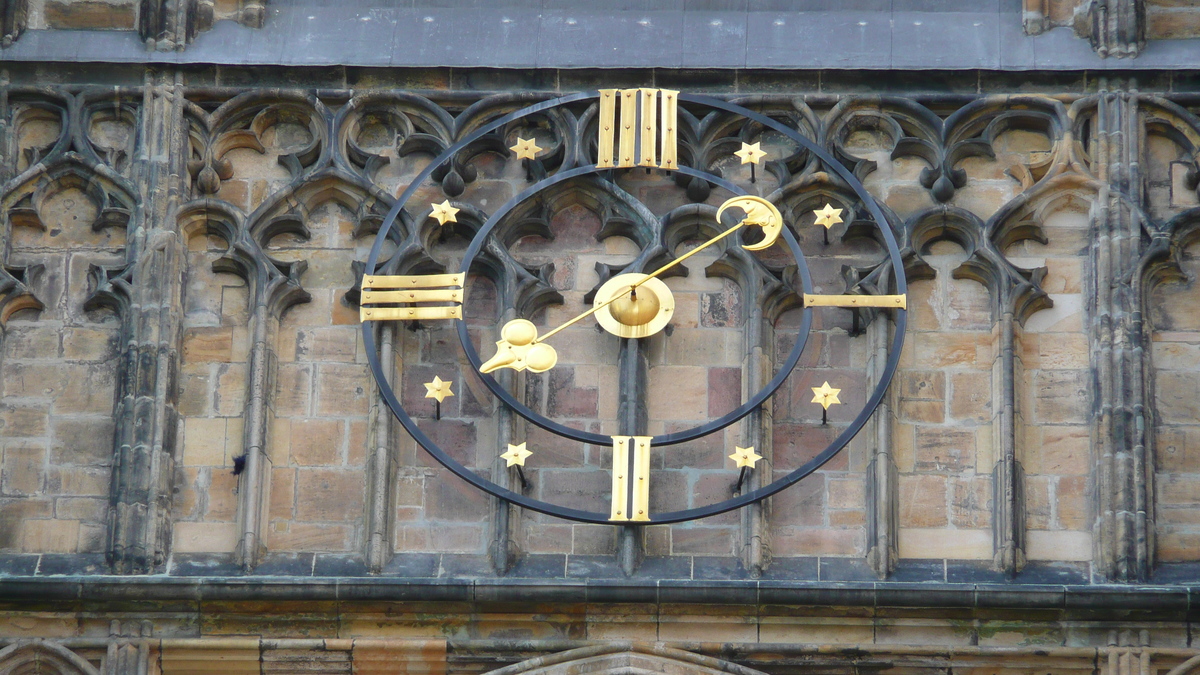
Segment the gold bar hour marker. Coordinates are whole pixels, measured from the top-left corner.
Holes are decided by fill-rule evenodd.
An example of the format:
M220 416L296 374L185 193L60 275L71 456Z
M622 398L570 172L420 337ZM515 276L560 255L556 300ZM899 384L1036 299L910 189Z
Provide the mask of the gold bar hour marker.
M650 452L652 436L613 436L612 481L612 489L610 521L649 521ZM632 471L630 466L629 447L632 443L633 449Z
M638 166L647 167L656 167L657 111L656 101L658 90L651 88L640 88L641 102L640 155Z
M599 109L600 113L598 136L598 167L613 167L614 142L615 134L615 118L616 100L619 90L613 89L600 89Z
M599 89L599 109L597 145L597 168L611 168L654 167L668 169L678 169L677 139L678 135L678 91L653 88L624 89ZM619 140L617 140L616 105L620 98ZM614 162L614 142L617 147Z
M617 161L617 167L635 167L634 157L637 117L637 100L636 95L638 90L623 90L621 93L622 97L620 131L620 136Z
M402 276L382 275L367 275L363 277L360 307L360 320L428 320L461 318L461 310L465 273ZM451 303L439 305L427 305L423 303ZM367 305L393 305L367 307Z
M905 295L828 295L803 294L803 307L874 307L907 309L907 299Z
M677 115L678 91L668 90L661 90L662 95L661 104L662 119L661 150L661 162L660 167L664 169L677 169Z

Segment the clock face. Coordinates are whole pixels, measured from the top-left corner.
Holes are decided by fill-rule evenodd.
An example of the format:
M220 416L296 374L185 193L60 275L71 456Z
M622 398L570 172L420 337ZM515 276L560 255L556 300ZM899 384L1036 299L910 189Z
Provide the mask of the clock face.
M672 523L720 514L774 495L823 466L851 441L879 404L896 369L904 334L907 298L900 252L884 214L852 172L790 124L720 99L645 88L580 93L533 105L478 126L442 151L400 196L380 227L362 281L361 314L366 352L384 400L409 434L438 462L477 488L525 508L580 522L624 524ZM423 203L415 196L430 194L430 177L458 171L486 152L523 167L527 186L502 204L457 195ZM818 382L821 372L803 367L831 342L811 339L815 325L840 331L846 343L869 320L885 312L894 323L865 367ZM428 368L390 356L384 328L402 326L415 330L453 331L458 369L429 377ZM438 433L444 402L467 392L497 419L497 434L473 442ZM806 452L777 457L769 450L771 426L779 405L808 408ZM423 222L450 229L469 240L452 267L413 263L413 249L430 244L416 234ZM655 499L656 487L672 463L662 458L681 446L707 476L684 489L686 499ZM812 267L804 251L827 252L853 236L871 241L839 275L826 260ZM601 221L585 235L556 216L564 204L583 206ZM495 322L473 323L462 316L473 295L495 298ZM590 470L591 480L554 486L564 456ZM796 172L812 177L790 192L779 187ZM585 380L596 385L580 394L569 386ZM560 391L557 405L547 405L545 391Z

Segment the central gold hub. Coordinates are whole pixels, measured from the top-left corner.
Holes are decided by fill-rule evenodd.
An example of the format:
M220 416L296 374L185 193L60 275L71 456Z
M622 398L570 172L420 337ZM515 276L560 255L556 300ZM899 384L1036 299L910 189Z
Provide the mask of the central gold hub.
M674 299L669 289L660 279L639 273L626 273L612 278L599 288L595 296L594 305L601 306L594 316L605 330L620 337L633 338L647 337L661 331L670 322L674 308Z
M657 316L661 308L661 304L656 294L644 288L638 288L630 291L612 303L609 307L609 311L616 320L627 326L641 326L647 324Z

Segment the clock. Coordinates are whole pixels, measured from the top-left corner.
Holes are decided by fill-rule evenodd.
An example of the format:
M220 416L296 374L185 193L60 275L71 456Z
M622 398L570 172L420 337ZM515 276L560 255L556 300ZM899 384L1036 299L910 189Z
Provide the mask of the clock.
M520 507L578 522L635 525L674 523L713 516L762 500L791 486L829 461L860 431L882 399L895 372L905 333L907 294L900 250L883 212L852 171L815 142L776 118L721 99L653 88L582 92L531 105L481 124L439 153L400 195L382 223L365 265L359 306L366 354L385 403L414 440L438 462L473 486ZM565 421L523 399L513 381L551 377L573 330L592 329L600 343L596 358L611 357L619 378L646 378L636 355L657 339L661 350L681 349L669 337L680 307L670 280L684 271L684 262L698 254L719 254L755 269L779 269L778 260L787 261L786 278L773 283L773 301L794 307L799 316L796 338L767 372L751 379L731 408L695 423L658 426L647 414L627 416L615 426ZM795 466L771 467L743 490L744 478L767 465L753 444L725 446L719 458L734 488L679 509L652 509L657 450L705 439L764 409L797 372L819 312L889 313L894 325L883 364L853 398L862 404L826 445ZM643 202L635 207L648 216L630 242L640 250L608 259L592 250L598 283L581 299L545 287L541 302L503 308L506 317L485 340L468 326L461 311L482 266L518 258L511 250L529 229L512 222L527 217L530 204L585 183L607 185L636 201L615 183L633 172L666 174L692 204L657 214ZM818 293L793 223L761 190L754 173L763 160L785 162L760 141L767 132L828 174L858 201L836 209L828 202L805 227L822 227L826 247L830 228L860 211L882 253L876 265L882 284L862 284L842 294ZM521 479L507 487L456 459L474 448L441 447L429 430L441 422L441 404L465 385L452 377L406 377L406 364L384 366L376 328L383 322L403 322L412 328L452 321L457 341L457 358L470 372L474 393L545 431L533 441L517 438L478 451L499 459ZM523 162L528 186L502 205L488 207L450 198L429 202L425 218L443 228L471 216L470 238L457 268L426 274L401 274L397 263L402 226L414 220L403 210L420 194L429 194L430 178L459 167L486 151ZM604 510L551 500L528 479L556 443L585 445L607 476ZM720 175L711 158L714 152L750 165L752 183L739 185ZM812 388L811 405L820 406L823 425L830 405L843 405L840 383L825 382ZM716 119L744 130L737 139L712 144L700 153L698 137L710 131ZM711 221L692 228L689 251L666 235L681 214ZM621 385L622 405L645 411L646 383ZM548 140L522 132L535 120L555 119L564 131ZM434 409L409 410L401 403L415 392L424 392ZM538 229L545 239L557 235L544 221ZM674 362L688 362L687 350L671 355ZM546 286L553 276L527 277ZM573 255L565 243L556 254ZM551 321L545 303L556 304Z

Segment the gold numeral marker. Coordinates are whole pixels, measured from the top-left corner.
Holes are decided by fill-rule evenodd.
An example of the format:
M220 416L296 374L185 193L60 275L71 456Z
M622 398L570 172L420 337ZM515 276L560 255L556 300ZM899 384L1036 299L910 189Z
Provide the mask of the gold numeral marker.
M610 521L649 521L650 452L652 436L613 436L612 487ZM632 442L634 461L630 462L629 447Z
M803 307L874 307L907 309L907 300L906 295L827 295L803 294Z
M666 169L677 169L677 115L678 91L668 90L662 90L662 99L661 106L663 131L661 135L661 162L660 167Z
M637 117L637 90L625 90L621 92L622 97L620 131L617 163L617 167L635 167L634 157Z
M637 166L650 167L656 166L656 120L657 116L656 101L658 90L650 88L640 88L641 100L640 158Z
M678 91L653 88L625 89L600 89L597 149L597 166L603 168L654 167L668 169L677 169L677 145ZM616 124L616 100L621 100L620 123ZM614 162L614 138L617 154Z
M615 130L615 119L616 99L620 90L612 89L601 89L600 94L600 113L598 137L598 167L614 167L613 159Z
M465 273L403 276L367 275L363 278L360 308L360 320L428 320L461 318ZM439 305L431 305L425 303L451 303ZM366 305L383 305L370 307Z

